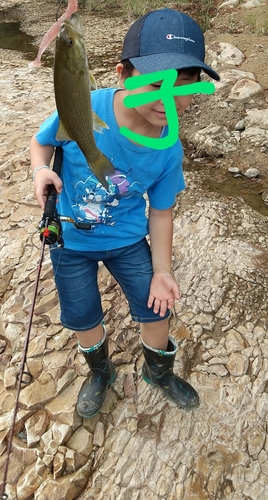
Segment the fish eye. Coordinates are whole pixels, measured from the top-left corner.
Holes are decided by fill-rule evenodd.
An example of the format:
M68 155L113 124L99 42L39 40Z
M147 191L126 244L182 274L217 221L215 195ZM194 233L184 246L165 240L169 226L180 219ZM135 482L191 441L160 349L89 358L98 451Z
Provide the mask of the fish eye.
M69 46L71 47L73 44L73 39L71 38L69 38L68 43Z

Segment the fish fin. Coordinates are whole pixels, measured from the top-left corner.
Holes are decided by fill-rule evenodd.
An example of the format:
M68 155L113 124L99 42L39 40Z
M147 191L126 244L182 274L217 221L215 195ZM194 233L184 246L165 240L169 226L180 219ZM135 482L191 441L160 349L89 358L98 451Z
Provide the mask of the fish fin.
M58 130L56 136L56 140L63 141L67 140L71 140L70 136L69 135L66 131L61 121L60 121Z
M97 178L105 188L108 191L109 187L105 177L106 176L114 174L115 170L111 162L110 161L104 154L100 153L98 159L93 162L90 163L90 167Z
M98 116L94 111L92 111L93 119L93 128L96 132L100 133L104 133L102 131L103 128L108 129L109 129L109 126L102 120Z
M89 70L89 77L91 88L92 89L96 90L97 88L97 84L94 76L91 70Z

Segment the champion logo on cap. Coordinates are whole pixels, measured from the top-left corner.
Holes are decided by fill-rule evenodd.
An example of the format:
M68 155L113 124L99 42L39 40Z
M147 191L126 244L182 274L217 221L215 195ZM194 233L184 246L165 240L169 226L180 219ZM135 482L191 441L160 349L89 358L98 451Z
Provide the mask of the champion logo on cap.
M176 36L172 34L168 34L167 36L166 34L166 39L170 40L175 39L181 39L187 41L191 41L189 42L195 43L195 41L193 39L185 37L177 36Z

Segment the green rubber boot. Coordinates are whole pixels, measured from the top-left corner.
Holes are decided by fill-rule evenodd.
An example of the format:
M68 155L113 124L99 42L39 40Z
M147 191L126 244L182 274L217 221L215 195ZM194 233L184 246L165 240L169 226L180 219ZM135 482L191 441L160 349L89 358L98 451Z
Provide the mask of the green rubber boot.
M91 371L91 377L81 389L78 396L77 409L78 414L84 418L92 418L99 412L104 402L108 387L113 383L116 377L116 372L113 364L108 356L108 341L106 335L106 331L104 331L104 338L97 344L87 349L82 348L80 344L78 343L80 350L83 354Z
M162 390L168 399L172 400L178 407L185 409L191 409L195 407L199 404L199 396L193 387L188 383L173 373L174 361L178 347L174 339L169 336L167 351L160 350L147 346L142 340L142 347L145 360L142 369L142 378L149 384L156 386Z

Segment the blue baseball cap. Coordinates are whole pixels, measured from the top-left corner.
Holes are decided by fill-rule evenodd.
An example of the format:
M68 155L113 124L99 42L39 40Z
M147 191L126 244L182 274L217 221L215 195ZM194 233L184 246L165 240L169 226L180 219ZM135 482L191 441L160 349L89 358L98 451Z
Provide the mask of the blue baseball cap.
M143 74L171 69L181 70L193 67L200 68L212 78L216 80L220 80L220 76L209 66L205 64L205 44L203 32L198 24L189 16L179 11L167 8L147 13L136 21L130 28L125 37L121 58L121 61L129 60L138 71Z

